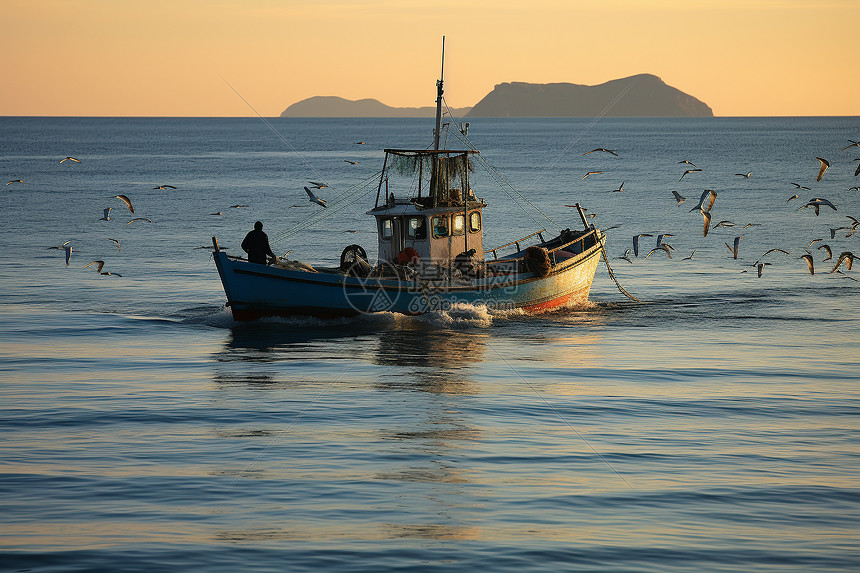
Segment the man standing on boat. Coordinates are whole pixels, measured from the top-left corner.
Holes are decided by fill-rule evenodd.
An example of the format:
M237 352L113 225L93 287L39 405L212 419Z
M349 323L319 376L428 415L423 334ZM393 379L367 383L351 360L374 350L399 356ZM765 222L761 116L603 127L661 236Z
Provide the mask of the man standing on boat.
M262 230L263 224L258 220L254 225L254 229L247 234L240 247L248 254L248 261L254 263L263 264L267 264L267 256L272 258L271 263L277 262L277 258L272 251L270 247L267 235Z

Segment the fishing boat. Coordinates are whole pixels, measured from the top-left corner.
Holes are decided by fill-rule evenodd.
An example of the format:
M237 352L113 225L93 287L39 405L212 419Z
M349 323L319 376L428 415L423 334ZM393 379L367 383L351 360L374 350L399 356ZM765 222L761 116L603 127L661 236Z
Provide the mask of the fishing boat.
M380 312L391 312L414 315L453 308L457 304L482 305L491 310L523 309L528 312L539 312L586 301L601 256L605 257L603 231L589 224L583 209L576 204L583 227L579 230L564 229L552 236L544 228L500 246L484 248L484 210L488 204L469 185L474 161L481 156L476 149L440 149L443 85L441 77L437 82L436 117L432 149L386 149L374 205L366 214L374 218L377 232L377 262L372 265L365 249L359 245L347 245L342 251L339 266L318 267L287 260L264 265L226 254L213 236L214 259L227 299L227 304L236 320L253 320L261 317L305 315L328 318Z

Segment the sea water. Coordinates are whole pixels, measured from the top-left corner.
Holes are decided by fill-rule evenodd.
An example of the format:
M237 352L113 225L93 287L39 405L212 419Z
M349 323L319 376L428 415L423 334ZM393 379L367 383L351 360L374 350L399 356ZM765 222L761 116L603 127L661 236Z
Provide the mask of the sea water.
M607 254L617 282L641 303L624 296L601 263L587 304L535 316L467 306L413 318L384 313L339 320L304 318L233 322L210 254L213 235L233 255L256 220L262 221L276 252L315 265L333 265L349 243L377 252L372 208L385 148L425 148L433 122L416 119L276 119L0 118L0 184L0 210L0 569L11 571L474 571L852 571L860 561L860 501L858 448L860 405L860 267L830 273L841 251L860 252L849 216L860 217L859 148L841 149L860 136L860 118L555 119L472 119L466 142L450 122L445 147L478 149L472 187L485 202L486 249L537 231L583 227L573 204L580 203L608 235ZM704 189L717 191L709 234L695 206ZM329 209L311 204L302 187L320 181ZM813 196L827 198L838 208L802 208ZM639 257L618 258L642 233ZM660 233L674 250L650 254ZM60 246L68 240L73 248L68 266ZM820 182L818 156L831 163ZM727 247L741 235L737 260ZM800 256L812 254L815 275ZM129 197L133 213L116 195Z

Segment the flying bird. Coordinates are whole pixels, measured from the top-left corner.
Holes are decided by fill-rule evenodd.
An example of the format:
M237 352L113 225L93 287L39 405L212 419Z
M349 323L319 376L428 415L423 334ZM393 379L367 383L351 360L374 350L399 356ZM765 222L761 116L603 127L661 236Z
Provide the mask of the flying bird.
M697 167L696 165L688 160L684 160L677 162L680 164L687 164L693 166L694 168Z
M355 144L360 145L364 145L367 143L364 141L358 141L360 142L355 142Z
M825 159L820 157L815 157L820 163L820 169L816 181L820 181L822 177L826 171L830 166L829 162Z
M171 185L164 184L154 187L153 189L157 190L172 189L176 189L176 187Z
M234 204L236 205L231 205L230 208L241 208L248 207L248 205L244 204Z
M129 225L134 222L139 221L144 221L149 223L153 222L150 219L141 217L139 218L135 218L128 221L127 225Z
M760 278L762 275L763 270L764 266L769 265L772 263L762 262L764 263L761 262L756 265L758 278Z
M115 242L116 246L117 246L118 252L121 252L120 244L118 240L113 238L108 238L108 240Z
M832 257L832 252L830 247L826 244L823 244L818 247L817 246L817 250L825 249L825 251L827 255L822 261L826 261L831 259Z
M591 175L597 174L601 174L604 172L602 171L591 171L587 173L580 179L583 180L584 180Z
M676 201L678 207L679 206L687 199L685 197L681 196L678 192L673 190L672 193Z
M344 160L344 162L346 162L352 165L356 165L360 163L358 161Z
M812 255L808 254L804 254L799 258L805 259L807 263L808 268L811 275L814 275L814 263Z
M604 148L597 148L583 154L583 155L587 155L591 153L599 151L608 153L614 156L618 156L619 155L615 152L611 150Z
M14 183L23 183L23 180L19 179L15 179L17 180L12 180L8 181L5 185L7 186Z
M734 238L733 247L728 244L729 243L724 243L728 249L732 252L733 256L733 260L738 258L739 245L740 241L744 236L738 236Z
M811 190L809 187L803 186L797 183L793 182L790 183L796 187L796 188L806 190Z
M649 252L645 257L646 258L647 258L652 254L657 251L663 251L667 254L669 259L672 259L671 254L669 246L665 244L663 244L657 247L656 247L650 251Z
M67 157L59 161L59 163L62 163L66 161L71 161L75 162L80 163L80 160L70 156L67 156Z
M705 190L700 197L700 200L698 204L689 211L691 212L697 210L706 212L710 212L711 208L712 208L717 197L717 193L712 190ZM707 209L704 206L705 198L709 196L709 201Z
M819 214L819 210L820 206L825 205L830 207L834 210L837 210L836 206L829 201L823 198L817 197L809 200L806 205L805 205L799 209L803 209L809 207L814 207L815 213L817 217Z
M309 201L317 204L323 206L321 207L327 208L327 201L323 199L317 197L308 187L304 187L304 191L305 190L309 197Z
M849 145L841 149L841 151L844 151L849 149L852 147L860 147L860 142L848 139L849 143Z
M309 181L309 184L310 182L312 188L321 189L326 188L329 186L327 184L319 182Z
M859 173L860 175L860 165L859 163L854 173L854 176L857 176ZM860 161L860 158L856 158L858 159L854 159L854 161Z
M841 253L837 262L831 271L831 273L836 272L839 267L845 262L848 270L852 269L854 259L860 258L854 255L853 252L845 251Z
M656 242L656 246L659 247L662 245L666 244L666 246L670 249L674 248L673 247L663 242L663 238L666 237L673 237L674 235L669 233L665 233L663 234L659 234L657 237Z
M650 234L646 234L642 233L644 234L638 234L633 237L634 256L638 257L639 245L639 239L644 236L645 237L652 237L654 236Z
M787 202L790 202L791 200L799 198L800 197L796 194L794 194L794 195L788 198Z
M63 243L62 247L65 252L65 263L68 268L69 265L70 259L73 249L71 245L71 241L66 241L68 242Z
M765 252L762 256L763 257L770 253L774 252L778 252L783 253L787 255L791 255L790 254L789 252L782 249L776 248L772 248Z
M626 249L623 255L615 258L625 260L629 263L632 264L632 262L629 257L630 251L630 249Z
M711 219L711 214L707 211L700 209L699 210L703 216L704 223L703 228L703 237L707 236Z
M126 195L117 195L115 196L110 197L113 198L117 198L124 202L127 206L130 212L134 214L134 209L130 200Z
M750 178L751 174L751 172L746 172L748 173L736 173L735 175L747 178Z
M818 238L820 239L814 239L809 243L808 247L810 247L816 243L819 242L823 241L825 239Z
M104 209L104 213L102 218L98 220L110 221L110 213L113 207L109 207Z
M701 172L702 170L697 168L695 169L686 170L682 175L679 180L679 183L687 174L697 172Z
M688 257L685 257L681 260L692 260L694 259L694 255L696 251L695 248L694 251L693 249Z
M105 264L103 260L95 260L90 263L84 266L83 268L87 268L95 264L97 265L96 271L100 273L101 273L102 269L104 265Z
M623 192L623 189L624 183L623 181L618 189L615 189L611 191L613 192Z
M733 227L736 225L732 222L727 220L724 220L717 223L711 227L711 230L722 227Z

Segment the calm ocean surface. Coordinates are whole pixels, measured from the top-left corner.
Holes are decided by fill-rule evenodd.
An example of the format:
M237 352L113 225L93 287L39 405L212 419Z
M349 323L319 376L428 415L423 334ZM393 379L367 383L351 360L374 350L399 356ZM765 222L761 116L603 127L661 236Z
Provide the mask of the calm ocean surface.
M385 147L426 147L433 120L269 120L281 139L258 119L0 118L0 183L20 179L0 191L0 571L633 571L856 571L860 560L860 280L860 267L830 274L839 252L860 252L860 233L847 238L850 216L860 217L860 177L853 176L860 148L841 149L860 136L860 118L472 120L469 138L521 197L477 169L472 186L487 202L485 247L496 246L537 230L582 226L570 204L580 201L608 232L607 253L618 281L644 305L621 295L601 263L588 305L537 316L465 308L412 319L388 314L345 320L286 319L237 324L229 314L208 246L213 235L234 254L255 220L262 220L277 253L316 264L333 264L347 244L361 243L373 258L377 244L370 209L377 186L357 187L379 172ZM704 189L717 190L712 223L733 222L702 237L702 217L692 209ZM671 234L671 260L646 236L638 259L617 260L638 233ZM324 180L328 211L308 202L302 186ZM812 197L827 197L839 210L798 209ZM68 268L58 247L68 240L74 248ZM742 234L737 261L724 245ZM109 276L83 266L100 258ZM819 156L832 165L818 183ZM702 170L682 177L686 159ZM805 248L814 257L815 275L807 271ZM134 215L113 195L130 197ZM770 262L759 279L752 263ZM618 152L582 155L599 146ZM672 190L687 198L677 207Z

